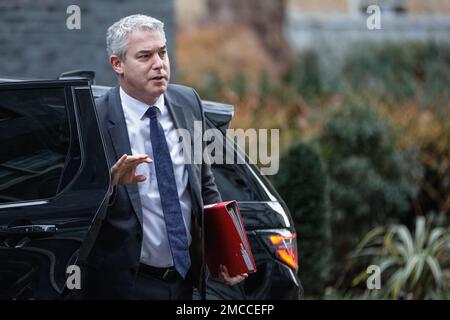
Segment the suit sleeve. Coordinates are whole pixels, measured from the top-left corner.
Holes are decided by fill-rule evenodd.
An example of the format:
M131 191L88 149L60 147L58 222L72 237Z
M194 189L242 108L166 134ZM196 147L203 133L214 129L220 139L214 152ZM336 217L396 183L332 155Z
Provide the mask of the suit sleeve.
M210 204L219 202L223 201L217 187L214 176L211 169L211 165L208 164L202 161L201 174L201 183L202 189L201 191L204 204ZM202 130L204 134L205 128L205 118L202 104L197 92L193 90L195 96L198 102L200 108L200 112L202 124ZM203 150L206 146L206 142L203 142Z

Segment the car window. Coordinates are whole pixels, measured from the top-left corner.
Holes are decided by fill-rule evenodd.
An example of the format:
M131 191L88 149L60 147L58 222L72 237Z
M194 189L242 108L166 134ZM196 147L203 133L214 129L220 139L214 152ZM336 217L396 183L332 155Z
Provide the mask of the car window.
M225 164L221 165L215 164L212 167L212 171L214 175L216 184L224 201L232 200L243 201L268 201L267 196L257 180L254 178L247 165L241 164Z
M74 126L73 111L68 110L64 88L33 88L31 89L10 89L0 90L0 139L1 143L0 160L0 203L18 201L43 199L53 197L69 183L79 168L79 162L74 166L74 159L79 159L80 147L76 139L71 139L71 131L75 130Z

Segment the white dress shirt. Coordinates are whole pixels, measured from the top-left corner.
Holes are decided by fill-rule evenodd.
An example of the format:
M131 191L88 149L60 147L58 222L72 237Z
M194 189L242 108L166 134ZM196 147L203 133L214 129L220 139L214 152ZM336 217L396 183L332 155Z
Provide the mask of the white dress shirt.
M154 163L144 163L137 166L136 175L142 174L146 176L147 180L138 184L143 216L143 237L140 261L145 264L157 267L165 267L172 266L173 262L161 203ZM189 244L191 243L190 227L191 223L191 200L188 188L188 173L185 166L182 145L179 141L179 136L176 132L176 128L167 108L164 102L164 95L161 95L154 105L158 108L158 119L164 131L171 156L180 204ZM147 154L153 161L153 154L150 137L149 118L145 114L150 106L131 97L120 88L120 95L127 127L132 154Z

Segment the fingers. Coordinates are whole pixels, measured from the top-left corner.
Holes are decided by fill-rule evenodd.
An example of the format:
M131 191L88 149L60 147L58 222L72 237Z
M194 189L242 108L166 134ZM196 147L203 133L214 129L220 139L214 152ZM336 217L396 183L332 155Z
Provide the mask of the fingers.
M120 157L120 159L111 167L112 181L113 184L127 184L141 182L146 181L147 177L143 175L135 175L136 167L143 163L152 163L153 161L147 154L129 155L125 154Z
M125 153L111 168L111 177L112 177L111 181L113 185L114 185L118 184L120 177L119 171L128 156Z
M154 161L147 156L149 155L137 155L135 156L127 156L124 163L126 167L135 167L140 164L145 162L146 163L151 163Z
M123 164L125 161L127 157L127 156L125 153L113 166L111 169L112 171L123 165Z
M147 156L149 155L139 155L129 156L125 154L113 165L112 170L117 170L133 168L142 163L151 163L154 161Z
M220 268L222 272L224 272L228 277L229 275L229 273L227 267L224 265L220 265Z
M240 274L242 275L237 275L233 277L230 276L227 267L224 265L220 265L220 270L219 277L225 284L230 285L235 285L239 283L249 276L248 275L247 273Z
M244 277L237 275L238 276L223 279L224 283L231 286L235 285L239 283L244 280Z
M135 182L142 182L146 180L148 178L144 175L138 175L134 177Z
M149 157L149 156L145 154L140 154L142 155L135 155L127 156L127 161L131 162L140 161L151 163L152 161Z

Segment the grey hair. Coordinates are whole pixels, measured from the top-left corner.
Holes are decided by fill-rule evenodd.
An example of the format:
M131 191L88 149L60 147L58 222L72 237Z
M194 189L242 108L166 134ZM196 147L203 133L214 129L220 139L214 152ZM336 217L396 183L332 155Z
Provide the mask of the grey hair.
M124 60L127 47L129 34L136 30L142 30L157 31L161 32L164 41L166 41L164 30L164 24L159 20L149 16L139 14L135 14L123 18L109 27L106 34L106 48L108 55L117 55L122 60Z

